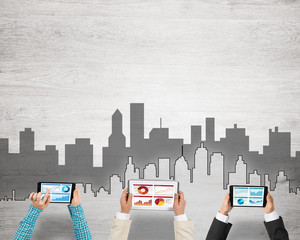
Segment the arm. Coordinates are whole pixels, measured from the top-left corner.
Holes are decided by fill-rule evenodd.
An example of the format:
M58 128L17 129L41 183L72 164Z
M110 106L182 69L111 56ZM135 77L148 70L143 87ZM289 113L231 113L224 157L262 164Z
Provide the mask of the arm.
M35 225L39 215L42 211L41 209L36 208L31 205L30 205L29 209L25 218L21 221L13 239L16 240L26 239L31 239Z
M121 211L117 213L115 218L113 218L110 236L109 240L127 240L129 234L131 222L130 217L130 212L132 205L132 194L129 194L128 198L127 199L128 188L125 188L120 199Z
M229 218L228 214L232 209L232 207L229 198L229 194L227 193L223 201L222 206L220 210L217 214L212 223L206 238L206 240L225 240L227 237L232 225L231 223L228 223Z
M192 220L188 220L187 215L186 217L185 210L186 202L184 198L184 194L181 190L180 192L179 190L180 196L176 193L175 195L173 207L174 212L175 216L174 217L174 228L175 240L193 240L194 238L194 224Z
M265 220L264 224L271 240L289 240L288 232L285 228L282 218L277 214L274 208L274 204L273 197L268 192L267 199L267 203L264 209L265 213Z
M73 222L73 229L75 237L76 240L81 239L92 239L92 236L86 220L85 217L83 209L81 205L81 198L80 193L77 187L76 188L74 192L72 201L70 205L68 205L69 212Z
M27 240L31 239L35 225L39 215L48 205L50 201L50 197L49 194L50 190L47 190L45 197L41 200L42 193L31 193L29 199L31 200L31 204L28 211L26 216L25 217L20 223L18 228L13 239L16 240Z

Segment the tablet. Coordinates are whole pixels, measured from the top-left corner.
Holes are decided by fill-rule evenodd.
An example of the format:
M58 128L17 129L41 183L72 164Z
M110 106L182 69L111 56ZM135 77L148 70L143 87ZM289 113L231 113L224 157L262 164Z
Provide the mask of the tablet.
M234 186L230 186L230 201L232 206L235 207L265 207L266 203L266 198L268 191L268 187L264 186L250 186L232 185Z
M178 181L170 180L128 180L129 192L133 194L132 209L137 209L160 210L173 210L173 206L175 193L178 193L179 185Z
M37 192L42 192L42 199L46 193L47 189L50 189L50 202L53 203L70 203L72 200L73 196L73 192L75 189L75 183L59 182L38 182L38 188Z

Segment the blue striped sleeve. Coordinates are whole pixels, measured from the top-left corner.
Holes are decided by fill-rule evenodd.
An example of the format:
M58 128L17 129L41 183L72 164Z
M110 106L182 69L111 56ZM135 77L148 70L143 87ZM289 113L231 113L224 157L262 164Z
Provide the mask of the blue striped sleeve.
M26 216L25 217L20 223L18 228L13 239L16 240L30 240L32 236L34 228L35 225L39 215L43 210L33 207L35 206L30 205L29 209Z
M81 240L92 239L92 236L86 220L85 217L83 209L81 205L81 204L75 207L70 205L68 205L68 207L73 223L73 227L75 238L75 240Z

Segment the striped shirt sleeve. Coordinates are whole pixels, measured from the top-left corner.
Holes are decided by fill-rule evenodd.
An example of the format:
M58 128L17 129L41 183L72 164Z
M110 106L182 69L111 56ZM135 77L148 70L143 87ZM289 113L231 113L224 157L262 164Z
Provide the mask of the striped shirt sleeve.
M74 229L75 240L87 240L92 239L92 236L86 220L85 217L83 209L81 205L81 204L75 207L70 205L68 205L68 207L73 223L73 231Z
M13 239L16 240L30 240L32 236L34 228L35 225L38 218L38 217L43 210L33 207L35 206L30 205L29 209L26 216L25 217L20 223L18 228Z

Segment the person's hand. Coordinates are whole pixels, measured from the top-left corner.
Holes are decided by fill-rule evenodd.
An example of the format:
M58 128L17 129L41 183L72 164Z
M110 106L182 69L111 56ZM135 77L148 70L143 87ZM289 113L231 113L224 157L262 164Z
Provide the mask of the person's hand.
M129 194L127 199L128 188L125 188L120 199L121 211L121 213L129 214L132 207L132 193Z
M229 193L228 192L225 196L224 200L223 200L221 208L219 212L222 214L227 216L230 211L231 211L233 207L231 206L230 197Z
M75 188L75 189L73 193L73 198L70 205L75 207L81 204L81 197L79 189L76 187Z
M265 208L264 206L264 211L267 215L268 214L274 211L275 210L274 207L274 203L273 198L269 192L268 191L267 198L267 202Z
M184 214L185 210L186 202L184 198L184 193L181 191L179 191L180 195L180 197L176 192L175 195L173 207L173 209L175 216L176 216Z
M51 197L50 198L49 192L50 194L50 189L47 189L46 193L43 198L41 200L42 192L37 193L33 192L30 194L29 198L31 201L31 205L37 208L42 210L46 208L49 205Z

